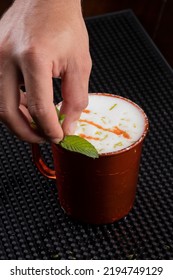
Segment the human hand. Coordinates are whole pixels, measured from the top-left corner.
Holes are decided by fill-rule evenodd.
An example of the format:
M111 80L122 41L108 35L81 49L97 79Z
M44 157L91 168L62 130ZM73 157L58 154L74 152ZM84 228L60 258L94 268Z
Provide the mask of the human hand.
M64 134L72 134L74 130L76 122L79 118L82 111L87 105L88 99L88 82L91 69L91 60L89 52L88 36L82 16L80 2L79 0L29 0L25 1L21 0L16 0L0 21L0 120L5 123L8 128L21 139L32 143L35 142L39 143L48 140L57 143L62 139ZM61 77L62 81L62 94L63 100L61 113L66 115L62 128L58 122L55 107L53 103L53 96L52 77ZM32 118L40 129L38 131L33 130L30 125ZM26 94L19 92L20 84L24 84L26 89Z

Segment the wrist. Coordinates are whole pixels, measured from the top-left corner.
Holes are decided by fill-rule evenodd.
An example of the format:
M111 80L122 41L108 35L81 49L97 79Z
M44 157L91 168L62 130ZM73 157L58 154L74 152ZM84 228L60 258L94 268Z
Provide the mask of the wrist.
M25 1L21 0L15 0L12 6L22 13L27 13L29 9L33 10L35 9L39 11L46 10L51 13L52 12L58 11L63 13L70 12L71 12L71 15L75 12L79 13L77 14L82 14L81 1L82 0L48 0L50 1L44 0L29 0Z
M50 1L44 0L29 0L25 2L22 0L14 0L13 4L15 4L16 3L22 5L20 6L24 6L32 4L34 5L38 4L45 5L43 4L50 5L65 5L63 6L72 5L78 5L76 6L81 7L81 0L48 0Z

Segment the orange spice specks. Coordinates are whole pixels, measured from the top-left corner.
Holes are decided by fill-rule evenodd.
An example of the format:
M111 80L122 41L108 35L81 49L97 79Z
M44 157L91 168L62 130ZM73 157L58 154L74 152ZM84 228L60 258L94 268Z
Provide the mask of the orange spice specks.
M124 138L130 139L130 135L125 131L122 130L116 126L111 130L109 131L112 132L116 134L117 135L123 135Z
M101 140L97 137L94 137L83 134L78 135L83 138L94 140Z
M95 123L92 121L91 121L84 119L80 119L80 122L85 122L94 126L105 131L107 131L113 133L117 135L123 135L124 138L130 139L130 136L126 131L122 130L116 126L111 129L112 128L105 128L100 125Z
M89 114L91 111L87 109L84 109L83 112L87 114Z

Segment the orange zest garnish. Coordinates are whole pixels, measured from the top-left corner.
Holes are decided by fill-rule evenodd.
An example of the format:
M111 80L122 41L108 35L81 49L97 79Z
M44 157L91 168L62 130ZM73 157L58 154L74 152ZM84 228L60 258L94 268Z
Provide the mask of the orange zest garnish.
M85 122L94 126L105 131L107 131L113 133L117 135L123 135L124 138L130 139L130 136L126 131L122 130L116 126L112 128L105 128L100 125L95 123L92 121L91 121L84 119L80 119L80 122Z

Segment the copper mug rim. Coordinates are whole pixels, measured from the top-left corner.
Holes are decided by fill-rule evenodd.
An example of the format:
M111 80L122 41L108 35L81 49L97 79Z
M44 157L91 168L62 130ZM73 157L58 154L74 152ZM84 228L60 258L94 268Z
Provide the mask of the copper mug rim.
M107 152L99 154L99 157L107 157L114 156L127 152L127 151L132 149L144 140L148 132L149 127L149 123L148 118L143 109L138 105L134 102L127 98L111 93L103 93L99 92L97 93L89 93L89 95L99 95L111 97L118 98L126 101L136 107L142 114L144 118L145 125L144 126L144 130L142 134L138 140L137 140L132 144L127 147L120 150L111 152ZM62 101L58 103L59 104L63 103L62 102Z

